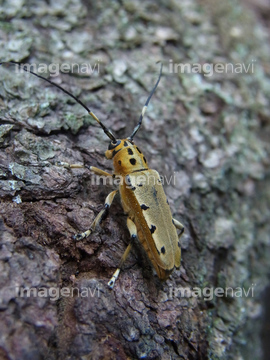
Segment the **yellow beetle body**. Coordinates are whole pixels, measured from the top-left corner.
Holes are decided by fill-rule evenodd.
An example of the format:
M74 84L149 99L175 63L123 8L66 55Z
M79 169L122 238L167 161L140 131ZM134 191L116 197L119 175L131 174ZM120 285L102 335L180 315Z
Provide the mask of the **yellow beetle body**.
M117 140L117 145L106 151L106 157L114 161L115 176L121 176L123 180L119 186L121 201L124 210L135 224L137 229L137 234L140 242L143 246L160 279L165 280L175 268L180 266L181 251L177 233L173 220L170 208L165 195L160 177L157 171L149 169L147 162L141 150L128 139L122 140Z

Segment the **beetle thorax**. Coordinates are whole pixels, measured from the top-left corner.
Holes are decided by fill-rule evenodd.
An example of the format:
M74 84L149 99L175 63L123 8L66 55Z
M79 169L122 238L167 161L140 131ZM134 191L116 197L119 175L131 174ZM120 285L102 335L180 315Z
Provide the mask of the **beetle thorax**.
M143 154L140 150L134 143L127 139L117 140L117 144L111 144L105 154L108 159L113 159L114 165L115 175L126 175L131 173L148 169L148 166L145 158Z

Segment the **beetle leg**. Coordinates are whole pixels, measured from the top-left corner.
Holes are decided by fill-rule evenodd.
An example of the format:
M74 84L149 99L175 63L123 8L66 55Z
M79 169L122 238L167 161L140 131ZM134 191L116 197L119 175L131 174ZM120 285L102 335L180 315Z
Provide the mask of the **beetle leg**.
M56 162L56 165L61 166L62 166L69 169L76 168L86 168L90 170L96 174L97 175L109 177L112 177L113 175L96 167L92 166L88 166L79 164L71 164L64 162L58 161L60 162Z
M125 254L123 254L118 267L117 270L116 270L108 283L108 285L111 289L114 287L115 281L116 281L118 277L122 266L131 250L134 242L137 237L137 230L136 226L133 221L129 218L127 220L127 226L131 237L130 242L124 253Z
M175 227L180 230L180 233L178 235L179 240L180 238L184 232L184 226L177 220L173 218L172 221Z
M91 170L93 172L97 175L109 177L113 177L113 175L96 167L92 166L90 166L89 168L88 166L89 170Z
M78 241L83 239L87 237L93 232L103 219L107 216L109 209L118 190L114 190L116 191L112 191L106 198L105 203L103 208L96 217L92 223L89 229L82 233L78 234L74 236L74 239Z

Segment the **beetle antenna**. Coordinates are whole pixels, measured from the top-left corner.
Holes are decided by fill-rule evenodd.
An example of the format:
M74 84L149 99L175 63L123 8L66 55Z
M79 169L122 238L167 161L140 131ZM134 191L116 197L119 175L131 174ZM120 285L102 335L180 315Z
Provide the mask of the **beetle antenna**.
M36 76L37 77L42 79L53 85L71 97L87 111L89 115L90 115L96 120L103 130L106 135L113 141L116 142L116 138L115 137L112 133L97 117L87 106L76 97L72 94L59 85L48 79L42 76L37 74L29 69L21 63L13 61L9 61L11 62L4 62L0 63L0 65L2 65L7 66L11 64L16 65L23 70Z
M138 124L137 125L134 129L131 135L128 139L132 141L134 137L139 129L142 123L142 121L146 111L151 98L156 89L158 85L162 74L162 70L163 64L161 63L160 73L157 81L149 96L148 97L144 106L141 113Z

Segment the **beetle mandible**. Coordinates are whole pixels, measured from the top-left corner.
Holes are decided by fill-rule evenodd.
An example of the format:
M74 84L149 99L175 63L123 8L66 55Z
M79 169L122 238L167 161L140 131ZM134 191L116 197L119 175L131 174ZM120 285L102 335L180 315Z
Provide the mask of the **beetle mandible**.
M104 153L107 159L113 160L114 171L113 175L107 172L93 166L87 166L91 171L97 175L114 178L119 176L121 180L118 189L111 192L106 198L105 203L103 208L93 221L89 229L81 233L74 236L75 240L79 241L89 236L107 215L110 207L117 193L120 193L121 203L124 211L127 215L127 225L130 235L130 242L124 253L116 270L108 283L109 288L113 288L116 280L118 278L121 268L133 246L134 242L137 238L145 250L160 279L165 281L175 268L179 268L181 257L181 250L179 240L184 231L184 227L180 222L173 218L171 212L158 172L149 168L146 160L143 154L133 141L134 137L140 128L149 102L159 83L162 72L162 64L157 82L150 93L142 110L138 123L130 136L124 139L117 139L113 133L104 125L90 109L77 98L59 85L41 76L26 68L23 64L11 61L2 63L0 65L5 65L14 64L26 71L52 84L71 97L84 108L101 127L110 140L108 150ZM63 162L58 162L58 165L68 168L84 168L85 166L77 164L70 164ZM180 230L178 235L176 229Z

